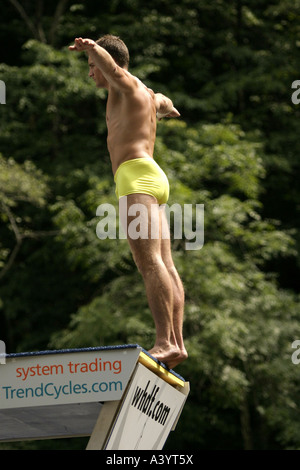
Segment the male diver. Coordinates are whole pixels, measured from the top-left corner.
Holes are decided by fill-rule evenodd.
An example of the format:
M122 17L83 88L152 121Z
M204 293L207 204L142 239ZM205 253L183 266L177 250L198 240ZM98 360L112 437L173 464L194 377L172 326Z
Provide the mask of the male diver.
M96 87L108 89L106 116L108 133L107 141L116 187L116 194L119 200L121 218L125 224L125 231L135 263L143 278L149 305L154 320L156 331L156 342L149 353L171 369L186 359L188 355L183 342L182 330L184 310L184 289L171 255L170 236L161 236L167 225L165 207L169 194L169 184L166 175L153 158L153 153L156 134L157 117L179 117L179 113L174 107L172 101L160 93L156 94L128 71L129 61L129 51L121 39L112 35L105 35L96 42L90 39L76 38L74 44L68 48L73 51L84 51L88 54L89 76L95 81ZM148 210L142 212L142 217L148 217L145 221L149 236L136 238L130 236L129 226L134 217L129 215L132 204L140 204ZM154 225L158 227L158 236L151 236ZM126 213L121 213L126 206ZM126 197L126 205L122 204Z

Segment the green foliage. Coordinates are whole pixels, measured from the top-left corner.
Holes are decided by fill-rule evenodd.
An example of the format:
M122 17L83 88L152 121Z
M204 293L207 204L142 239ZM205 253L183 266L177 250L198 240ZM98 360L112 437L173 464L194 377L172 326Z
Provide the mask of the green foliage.
M26 160L23 165L19 165L12 159L5 160L0 153L0 192L1 202L6 204L12 207L16 205L18 201L27 201L39 206L44 205L45 199L46 185L43 180L43 176L40 171L36 169L32 162Z

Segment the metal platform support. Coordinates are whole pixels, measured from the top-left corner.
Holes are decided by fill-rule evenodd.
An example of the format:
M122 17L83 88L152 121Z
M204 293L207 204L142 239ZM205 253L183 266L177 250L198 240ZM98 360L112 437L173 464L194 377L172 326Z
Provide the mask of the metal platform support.
M158 450L162 449L170 432L175 427L189 393L189 383L173 371L159 363L138 345L121 345L105 347L12 354L6 355L5 363L0 364L0 441L13 441L86 436L90 436L86 450Z

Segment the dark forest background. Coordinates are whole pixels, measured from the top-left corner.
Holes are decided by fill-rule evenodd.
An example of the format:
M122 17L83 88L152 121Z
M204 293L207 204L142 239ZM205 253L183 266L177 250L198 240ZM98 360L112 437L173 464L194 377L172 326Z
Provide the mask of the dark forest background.
M292 83L300 78L300 0L151 0L111 0L74 2L70 0L2 0L0 20L0 79L6 83L6 104L0 108L0 338L5 341L8 353L34 350L136 343L147 349L153 345L154 329L141 278L134 265L126 240L99 240L96 235L96 208L103 203L117 204L106 142L105 108L106 91L96 89L89 78L86 56L69 52L68 47L78 35L95 39L106 33L119 35L128 46L131 56L131 71L155 91L168 95L181 113L181 118L159 121L155 158L168 175L171 185L170 204L205 204L205 240L202 250L186 251L184 241L173 240L174 260L185 285L186 299L184 334L190 359L176 369L191 385L191 392L176 430L168 439L165 449L300 449L300 367L291 362L292 342L300 337L300 265L299 250L300 236L299 137L300 105L294 104ZM83 440L6 444L3 448L85 448Z

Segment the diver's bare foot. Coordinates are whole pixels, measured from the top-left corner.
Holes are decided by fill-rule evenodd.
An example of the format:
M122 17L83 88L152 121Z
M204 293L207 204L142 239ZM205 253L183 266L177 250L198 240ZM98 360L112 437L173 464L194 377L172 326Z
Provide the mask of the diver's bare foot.
M148 352L159 361L163 363L169 367L167 368L173 369L177 365L187 359L188 355L185 349L183 350L179 349L179 347L171 345L167 347L155 346L150 350Z
M174 369L177 365L184 361L188 358L188 354L186 350L184 349L182 350L180 350L180 355L175 358L174 358L173 362L171 359L167 364L170 369Z

